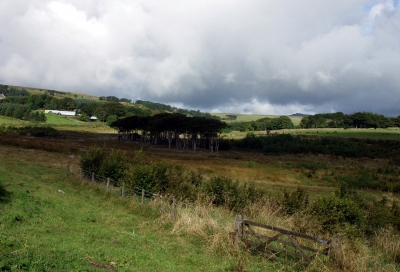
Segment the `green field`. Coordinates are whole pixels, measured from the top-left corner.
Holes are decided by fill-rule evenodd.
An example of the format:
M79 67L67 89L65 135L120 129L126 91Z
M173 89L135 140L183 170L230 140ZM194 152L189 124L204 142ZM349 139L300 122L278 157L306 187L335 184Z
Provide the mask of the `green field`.
M79 171L79 158L91 145L106 146L110 150L123 150L132 159L138 147L130 142L121 142L92 138L86 140L82 138L52 139L43 137L33 138L29 136L1 135L0 148L0 270L17 271L200 271L321 271L341 271L340 267L346 267L346 271L398 271L400 265L394 259L400 247L400 238L393 229L385 229L368 240L362 237L352 240L350 235L357 235L357 230L348 225L340 234L344 242L343 253L347 258L338 260L319 255L309 267L272 260L251 254L245 248L234 247L229 233L233 231L233 220L235 213L224 208L211 205L211 199L200 199L195 202L179 203L177 217L174 221L170 203L161 199L140 204L137 198L122 199L114 195L106 195L104 186L92 184L66 175L66 164L70 165L74 172ZM303 188L310 194L310 202L333 194L337 187L336 179L345 175L358 175L359 171L369 175L379 172L382 178L393 182L397 180L398 166L387 167L388 160L363 158L358 159L305 155L266 156L259 153L230 151L211 154L203 150L195 153L170 150L162 148L145 148L143 152L147 161L164 161L176 167L182 167L202 173L207 179L216 175L231 177L241 183L255 182L256 188L265 189L270 193L263 201L245 209L245 213L248 218L275 226L329 238L331 234L321 232L317 223L305 214L286 215L277 204L283 192ZM390 202L399 200L400 194L370 190L356 190L369 202L385 197ZM87 126L88 131L96 131ZM71 158L71 152L77 157Z
M0 117L0 125L4 124L11 125L11 124L20 125L28 124L29 122L24 121L17 119L9 117L1 116Z
M51 125L71 125L75 126L78 125L82 126L86 126L86 122L82 122L76 119L76 117L72 117L62 116L49 113L51 114L46 114L46 118L47 118L46 124Z
M201 237L189 236L184 233L173 233L173 224L164 214L159 212L155 206L143 205L134 200L123 200L108 196L90 185L86 185L75 179L66 177L65 167L69 157L38 151L0 147L0 190L0 271L91 271L107 270L128 271L226 271L234 268L239 260L234 256L225 256L221 258L209 250L207 240ZM256 271L261 269L260 264L256 262L248 268ZM274 263L264 267L274 267Z
M400 129L296 129L294 130L290 130L274 131L274 133L280 133L278 134L285 133L303 135L316 136L325 137L323 136L332 137L344 137L348 138L377 139L385 139L400 140Z
M228 123L233 122L248 122L255 121L259 119L268 117L269 118L277 118L281 115L271 115L251 114L233 114L233 113L230 115L236 115L238 119L234 120L224 120ZM288 116L292 121L295 126L297 126L300 124L302 117L296 116ZM226 116L231 114L229 113L213 113L211 114L220 117L221 119L226 118L228 117Z
M72 131L76 131L98 133L114 133L115 130L101 122L95 121L97 122L83 122L76 119L76 117L70 117L62 116L54 114L46 114L47 119L46 123L35 123L24 121L18 119L2 116L0 116L0 125L7 125L26 126L39 125L37 126L49 125L59 130L66 131L64 130Z

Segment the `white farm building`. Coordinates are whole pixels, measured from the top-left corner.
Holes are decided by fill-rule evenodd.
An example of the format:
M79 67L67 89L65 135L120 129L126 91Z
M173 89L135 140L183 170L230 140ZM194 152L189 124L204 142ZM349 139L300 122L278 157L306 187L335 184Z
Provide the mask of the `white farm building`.
M50 113L59 115L68 116L76 116L76 112L74 111L68 111L52 110L45 110L45 113Z

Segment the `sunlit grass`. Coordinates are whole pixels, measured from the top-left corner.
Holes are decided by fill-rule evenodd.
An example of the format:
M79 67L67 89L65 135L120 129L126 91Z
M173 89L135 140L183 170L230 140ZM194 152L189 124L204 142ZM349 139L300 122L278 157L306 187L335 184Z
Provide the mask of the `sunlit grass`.
M146 205L105 195L99 188L76 179L66 177L66 164L70 164L72 169L79 170L79 152L75 158L70 157L72 150L85 150L94 144L105 145L109 149L123 149L131 158L140 146L134 143L98 140L51 139L26 137L2 137L2 143L13 140L15 144L31 142L31 146L7 147L0 145L0 184L13 194L10 203L0 203L0 265L8 265L13 270L94 271L103 270L134 271L233 271L243 269L247 271L290 271L295 269L287 264L269 261L243 252L239 254L232 245L229 233L232 229L234 214L222 209L216 209L207 201L184 205L180 203L176 221L172 221L171 208L167 201L156 202ZM322 180L318 177L333 171L337 174L351 172L361 166L372 168L381 167L387 164L386 160L356 159L345 159L327 156L304 155L300 156L266 156L262 154L230 151L214 153L202 149L197 152L144 148L143 154L146 161L162 160L178 166L183 166L203 174L206 178L216 175L228 176L241 182L255 182L257 188L267 189L272 195L278 195L284 190L293 190L300 186L309 192L311 200L334 191L336 184ZM394 262L381 262L386 258L383 251L395 255L398 247L398 240L388 240L390 232L376 238L383 249L370 248L363 243L355 244L356 249L348 246L343 249L347 256L339 263L350 271L363 271L367 268L396 271ZM279 216L276 205L266 205L254 205L245 211L249 218L262 222L294 230L311 225L306 216ZM371 201L386 195L389 200L400 199L398 195L373 191L358 191ZM308 170L298 166L303 164L327 164L327 169L319 169L311 178L307 176ZM335 264L330 264L320 256L310 267L324 267L324 271L336 271ZM53 152L38 150L52 145ZM61 189L65 194L59 193Z
M108 270L131 271L209 271L224 270L234 265L235 261L231 258L220 259L206 253L205 244L173 232L167 223L161 225L158 221L159 213L149 206L106 196L94 187L66 177L65 168L60 166L68 162L69 157L37 151L27 153L20 149L0 147L0 183L12 194L9 203L0 203L0 266L4 269L38 271L48 270L55 271L96 271L104 269ZM54 165L55 160L58 165Z
M0 116L0 125L5 124L9 125L7 124L23 125L28 123L30 123L22 120L21 120L9 117L4 116Z
M332 137L361 138L366 139L364 138L375 139L387 139L400 140L400 129L335 129L332 128L328 129L300 129L290 130L274 131L279 134L286 133L286 134L305 135L310 135L323 137L324 136Z
M377 139L383 139L400 140L400 129L394 129L396 128L388 129L351 129L329 128L324 129L318 128L320 129L291 129L277 130L269 131L270 135L279 134L288 134L297 135L325 137L342 137L346 138ZM249 133L253 133L256 135L267 136L267 131L257 131L247 132L231 131L233 132L222 133L222 137L229 139L240 139L245 137Z
M255 121L259 119L268 117L269 118L277 118L281 116L282 115L271 115L251 114L239 114L231 113L233 114L227 113L213 113L211 114L222 118L227 118L227 115L236 115L238 119L232 120L224 120L228 123L235 122L246 122ZM303 117L295 116L288 116L292 121L295 126L299 125L302 118Z

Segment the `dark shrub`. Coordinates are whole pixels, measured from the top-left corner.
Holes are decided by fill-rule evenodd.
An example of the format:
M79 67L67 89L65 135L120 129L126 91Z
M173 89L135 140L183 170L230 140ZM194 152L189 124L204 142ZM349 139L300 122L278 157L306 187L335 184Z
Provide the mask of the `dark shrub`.
M359 228L362 227L364 215L364 211L363 210L358 203L346 196L342 197L336 194L330 194L329 196L321 197L312 203L309 208L308 212L315 217L320 223L324 230L328 231L332 233L339 231L343 231L347 225L351 225L355 226Z
M297 188L296 190L290 193L285 190L283 194L282 200L280 202L283 207L285 212L290 215L294 214L296 212L300 211L304 209L308 206L309 201L308 200L308 194L306 190L301 188Z
M129 167L129 161L124 151L114 150L107 154L105 147L100 147L92 146L88 152L82 155L80 162L80 167L87 178L90 178L91 174L93 173L98 176L105 178L110 178L110 181L115 185L120 185L120 180L125 174Z
M256 190L253 183L249 184L245 183L242 185L237 181L235 181L227 177L219 176L213 176L209 182L204 183L203 190L209 196L213 197L213 204L219 206L227 206L230 210L239 211L243 210L247 205L260 199L263 192Z

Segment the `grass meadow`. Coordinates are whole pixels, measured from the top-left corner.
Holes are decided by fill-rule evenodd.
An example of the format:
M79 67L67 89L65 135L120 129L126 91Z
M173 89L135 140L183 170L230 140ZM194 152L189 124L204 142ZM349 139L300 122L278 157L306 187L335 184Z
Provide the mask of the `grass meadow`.
M341 137L354 138L358 138L367 139L365 138L374 139L385 139L400 140L400 129L394 128L389 129L301 129L289 130L277 131L274 133L286 133L303 135L318 136L324 137L325 136Z
M100 191L98 187L89 185L78 180L66 176L65 166L71 159L65 155L39 151L0 146L0 183L9 194L0 204L0 266L1 270L20 271L97 271L103 270L130 271L225 271L236 268L239 257L234 254L221 257L210 249L209 237L202 235L191 236L181 231L179 225L175 228L167 213L159 211L160 204L142 205L134 200L123 200L108 195ZM248 266L256 271L262 267L258 261ZM231 218L221 218L221 223L224 227L224 221Z
M398 271L399 267L390 259L394 251L400 248L400 242L384 230L373 240L378 246L372 247L363 241L344 241L343 255L335 259L320 255L307 267L299 266L295 263L276 262L251 254L240 247L235 247L229 234L233 229L233 221L235 214L222 208L213 207L208 199L200 199L194 203L179 203L177 217L174 221L169 200L157 199L143 205L135 198L122 198L105 194L105 188L66 175L66 165L70 164L72 171L78 171L79 156L89 145L74 146L74 141L66 140L48 141L26 137L18 138L12 142L15 137L5 138L2 134L0 148L0 225L0 269L8 271L205 271ZM308 190L312 198L332 193L335 186L317 179L310 178L300 165L316 163L322 158L314 157L278 156L270 157L250 153L222 152L215 154L204 152L178 152L160 149L143 149L145 159L149 161L160 160L194 169L206 175L224 174L245 182L254 181L261 187L270 189L271 193L294 189L299 186ZM246 215L253 220L289 229L297 229L310 223L300 215L282 216L274 204L254 205L247 208ZM353 167L360 165L375 167L386 162L355 160L349 161L333 159L325 162L330 166L328 171L349 171L344 166ZM131 144L91 140L95 145L104 144L110 149L119 148L126 150L129 155L140 147ZM364 191L365 196L372 200L384 195L391 199L399 197L390 193ZM40 150L46 146L54 146L48 151ZM315 174L324 174L324 168ZM78 155L72 159L71 152ZM31 145L26 145L29 140Z
M211 205L210 199L199 198L195 203L179 203L177 216L174 221L169 199L158 199L149 201L143 206L137 199L129 198L125 199L105 193L105 188L66 175L66 165L70 164L72 171L79 171L79 157L92 146L104 146L109 150L123 150L129 157L133 157L138 149L143 149L144 161L162 161L200 173L207 179L217 175L230 177L242 183L254 182L256 187L278 196L284 191L293 191L299 188L307 190L311 201L332 194L338 186L337 178L362 173L366 175L377 175L383 180L393 182L398 180L398 167L386 159L373 159L365 158L353 159L330 156L304 155L292 155L270 156L255 152L222 151L214 154L200 148L197 152L168 150L164 148L154 148L131 142L119 142L102 134L113 131L100 123L87 123L54 115L47 120L66 137L59 138L36 137L6 134L0 134L0 270L17 271L276 271L399 271L400 238L391 229L383 229L369 240L361 239L348 239L344 233L338 233L343 239L343 247L339 256L327 257L320 255L307 267L274 261L251 254L242 247L235 247L229 233L233 231L234 213L221 207L217 208ZM282 215L280 208L267 200L264 204L254 204L246 209L245 215L252 220L288 229L318 232L309 218L302 214ZM350 130L325 130L291 130L284 133L296 133L313 136L332 136L355 137ZM400 195L390 192L356 189L357 193L361 194L369 202L385 197L390 201L400 201ZM399 130L357 130L353 133L388 139L397 139ZM0 124L33 125L26 122L1 117Z
M255 121L259 119L268 117L269 118L277 118L280 116L278 115L269 115L251 114L231 114L237 116L237 119L235 120L226 120L227 123L234 122L246 122ZM297 126L299 125L302 118L303 117L295 116L288 116L292 121L295 126ZM229 115L229 113L213 113L211 114L222 118L227 118L227 115Z

